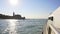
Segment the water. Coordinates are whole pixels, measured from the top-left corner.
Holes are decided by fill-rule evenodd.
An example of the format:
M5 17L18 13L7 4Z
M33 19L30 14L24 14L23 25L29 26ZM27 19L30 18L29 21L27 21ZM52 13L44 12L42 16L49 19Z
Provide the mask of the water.
M20 20L8 19L3 19L5 20L1 19L0 20L0 34L42 34L42 31L43 27L47 20L45 19L32 19Z

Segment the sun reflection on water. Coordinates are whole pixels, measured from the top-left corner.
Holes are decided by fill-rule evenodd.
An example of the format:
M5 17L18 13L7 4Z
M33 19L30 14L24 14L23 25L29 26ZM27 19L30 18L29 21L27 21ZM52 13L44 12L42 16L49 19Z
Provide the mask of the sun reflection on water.
M16 31L16 21L18 20L8 20L8 27L5 29L3 33L12 34L17 34Z

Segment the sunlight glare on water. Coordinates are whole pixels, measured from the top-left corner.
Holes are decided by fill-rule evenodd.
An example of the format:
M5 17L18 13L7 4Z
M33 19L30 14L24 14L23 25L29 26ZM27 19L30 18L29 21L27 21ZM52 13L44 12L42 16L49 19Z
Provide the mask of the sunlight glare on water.
M8 26L3 33L9 32L9 34L16 34L16 29L15 31L16 26L15 28L16 24L15 24L17 20L8 20L9 24Z

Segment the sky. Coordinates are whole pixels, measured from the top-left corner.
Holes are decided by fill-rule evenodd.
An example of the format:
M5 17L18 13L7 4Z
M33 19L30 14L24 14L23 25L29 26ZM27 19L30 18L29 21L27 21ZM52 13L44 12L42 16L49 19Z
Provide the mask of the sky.
M9 15L13 15L13 12L15 12L15 14L19 14L26 17L27 18L37 19L44 18L48 18L49 14L56 10L60 5L60 0L0 0L0 13L2 14Z

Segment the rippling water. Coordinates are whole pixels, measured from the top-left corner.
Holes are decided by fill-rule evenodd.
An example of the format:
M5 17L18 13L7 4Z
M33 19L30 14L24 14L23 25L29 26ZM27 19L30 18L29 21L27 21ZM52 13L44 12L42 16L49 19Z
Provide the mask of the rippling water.
M47 20L45 19L32 19L20 20L8 19L3 19L5 20L1 19L0 20L0 34L41 34L42 33L42 29Z

